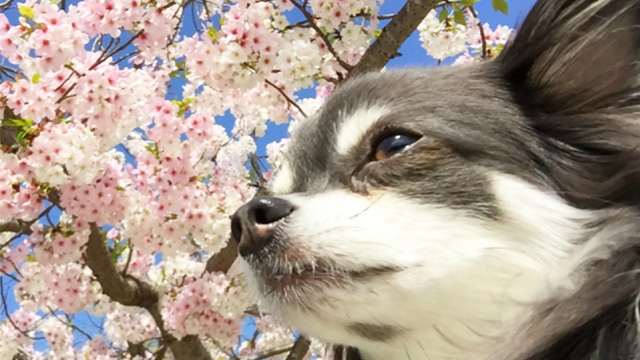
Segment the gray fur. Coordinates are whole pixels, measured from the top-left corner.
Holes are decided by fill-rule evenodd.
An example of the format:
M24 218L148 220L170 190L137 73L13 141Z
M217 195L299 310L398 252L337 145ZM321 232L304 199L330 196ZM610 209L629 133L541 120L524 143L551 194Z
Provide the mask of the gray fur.
M359 323L353 323L348 325L348 329L360 336L374 341L383 342L392 340L402 335L403 329L389 325L381 324Z
M372 187L388 188L421 201L460 209L499 221L500 216L484 174L495 171L511 174L558 194L575 207L602 213L600 220L591 225L592 235L611 230L611 253L606 257L582 266L587 280L582 289L569 297L559 296L538 307L522 328L513 330L513 342L522 344L519 353L496 354L496 359L551 360L639 360L636 304L640 290L640 79L640 0L541 0L534 8L514 39L497 60L467 67L392 71L365 75L348 81L336 91L314 118L306 122L297 130L288 155L296 180L295 192L320 192L337 187L346 187L357 192L366 192ZM355 110L372 105L382 105L392 109L361 145L346 156L340 156L332 149L339 121ZM386 126L408 130L423 136L411 151L384 164L367 162L375 132ZM368 339L385 333L373 325L354 324L351 329ZM335 347L335 359L358 359L357 350Z

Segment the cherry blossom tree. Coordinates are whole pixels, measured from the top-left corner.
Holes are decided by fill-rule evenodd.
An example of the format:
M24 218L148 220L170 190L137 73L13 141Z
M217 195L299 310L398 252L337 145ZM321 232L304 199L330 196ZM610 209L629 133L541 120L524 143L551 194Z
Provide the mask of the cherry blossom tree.
M396 14L380 14L381 0L82 0L6 0L0 4L0 278L0 359L306 359L323 356L323 344L299 335L259 310L241 275L232 271L237 247L229 239L230 215L276 172L288 141L284 139L266 146L266 156L259 157L256 140L265 135L269 124L290 122L289 131L315 111L336 86L349 76L382 69L416 28L427 54L439 60L455 56L458 65L497 56L512 30L505 27L492 28L480 22L472 0L408 0ZM495 9L507 12L506 0L492 0ZM300 98L301 89L313 89L312 97ZM9 310L9 298L15 299L16 309ZM91 332L85 322L98 321Z

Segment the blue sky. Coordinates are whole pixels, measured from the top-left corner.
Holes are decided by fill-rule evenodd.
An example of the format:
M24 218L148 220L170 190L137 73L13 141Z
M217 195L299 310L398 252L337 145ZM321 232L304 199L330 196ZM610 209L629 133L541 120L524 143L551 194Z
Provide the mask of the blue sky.
M514 28L521 23L535 1L531 0L508 0L510 9L508 15L495 12L492 7L491 0L480 0L475 7L483 23L488 22L493 29L498 25L507 25ZM428 57L422 48L419 39L418 35L415 31L400 49L401 56L390 61L387 67L392 68L437 66L436 61ZM258 150L258 155L263 155L265 147L268 143L280 140L287 135L287 124L277 126L270 122L267 133L264 137L257 140ZM92 317L85 313L74 314L74 323L90 334L95 334L99 332L99 327L104 319ZM395 13L404 5L405 1L395 0L387 0L381 10L381 14L388 14ZM17 307L11 286L6 284L11 282L9 278L5 276L4 281L8 307L10 312L14 311ZM233 123L233 118L229 113L215 120L220 124L230 128ZM17 11L14 3L12 9L4 12L12 24L17 23ZM314 89L304 89L297 93L299 98L314 96ZM182 29L181 34L192 34L194 30L193 24L188 24ZM178 79L171 83L178 98L181 84ZM37 341L37 349L47 349L47 344L43 341ZM253 326L246 326L245 333L251 333ZM82 340L85 338L76 332L76 340ZM0 321L4 320L4 315L0 310ZM78 0L71 0L66 3L76 3ZM444 64L450 63L453 59L448 59ZM59 214L53 214L56 218Z

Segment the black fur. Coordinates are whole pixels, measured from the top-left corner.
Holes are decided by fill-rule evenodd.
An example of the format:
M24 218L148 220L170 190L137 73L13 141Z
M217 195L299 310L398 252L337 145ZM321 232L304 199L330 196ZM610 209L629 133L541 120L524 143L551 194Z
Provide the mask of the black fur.
M623 207L640 208L640 139L638 135L640 116L640 1L553 0L538 2L521 28L516 38L496 62L516 100L546 149L546 158L537 160L541 172L545 173L555 186L556 191L577 207L596 209ZM528 360L640 360L638 340L638 296L640 282L636 274L640 269L637 235L630 234L631 238L621 239L620 247L629 246L625 254L615 252L608 261L620 261L627 266L607 270L609 276L622 276L624 283L614 286L609 281L587 285L595 288L601 286L612 288L611 293L602 290L598 296L611 298L615 303L596 310L579 325L551 338L532 355L523 356ZM593 298L588 300L591 304L606 303L604 299Z
M637 336L638 336L635 313L635 308L636 297L624 299L602 311L584 324L572 330L560 337L550 346L527 358L527 360L620 360L638 359Z
M543 159L535 159L540 165L540 171L546 173L555 186L557 191L575 205L582 208L604 208L616 204L636 206L640 201L640 164L638 116L640 103L640 70L640 2L633 0L601 1L587 0L548 0L538 2L519 31L514 41L508 46L495 64L503 76L517 103L528 117L530 125L546 149Z

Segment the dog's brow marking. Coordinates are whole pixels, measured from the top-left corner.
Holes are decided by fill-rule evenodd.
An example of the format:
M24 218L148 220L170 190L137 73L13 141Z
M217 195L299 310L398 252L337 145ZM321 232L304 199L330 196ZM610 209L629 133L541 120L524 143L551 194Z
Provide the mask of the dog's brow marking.
M336 150L340 155L346 155L352 148L360 143L365 133L371 129L381 118L390 112L389 110L383 107L375 106L371 107L364 107L357 110L342 120L337 133Z
M283 162L282 166L276 173L274 178L271 182L270 186L270 190L275 194L284 194L289 193L292 191L294 183L294 174L290 166L287 162Z

